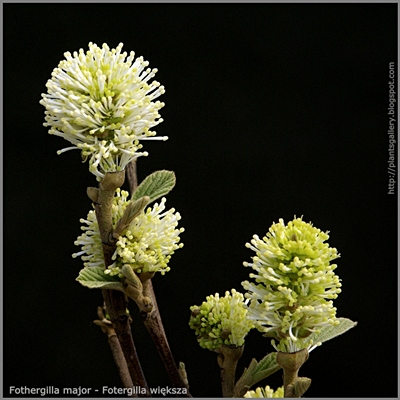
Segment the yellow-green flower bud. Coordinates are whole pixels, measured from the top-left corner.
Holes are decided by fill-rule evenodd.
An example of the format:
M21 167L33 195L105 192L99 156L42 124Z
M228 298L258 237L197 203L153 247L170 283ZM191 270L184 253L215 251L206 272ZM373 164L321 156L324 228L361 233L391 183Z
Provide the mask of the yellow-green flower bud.
M192 306L190 309L192 312L189 325L195 332L198 341L201 347L210 350L215 350L224 345L242 346L244 343L244 339L247 334L254 326L252 322L247 319L247 310L244 306L244 296L232 288L231 293L227 290L224 297L220 297L218 293L208 296L201 306Z

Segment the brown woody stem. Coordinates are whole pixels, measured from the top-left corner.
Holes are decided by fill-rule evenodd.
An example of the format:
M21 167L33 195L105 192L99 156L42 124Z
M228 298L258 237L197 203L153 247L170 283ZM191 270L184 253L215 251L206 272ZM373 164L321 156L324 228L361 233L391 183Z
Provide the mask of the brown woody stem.
M108 342L111 349L112 355L118 370L122 383L125 388L133 387L133 384L125 358L119 341L116 335L115 329L110 321L106 319L102 307L98 307L98 314L99 320L94 321L95 324L101 327L102 331L106 334L108 338ZM131 397L137 397L134 393Z
M122 349L133 384L146 389L147 398L151 396L140 364L132 336L129 322L129 318L126 312L127 302L125 295L121 292L113 290L102 290L106 308L108 312ZM113 230L112 215L112 205L116 189L122 186L125 178L125 171L111 173L107 173L100 184L97 198L95 204L95 211L99 227L100 235L102 240L105 266L109 266L113 263L112 256L115 250L115 244L111 243L110 239Z
M236 369L238 361L243 353L244 346L238 347L231 347L223 345L219 349L218 359L218 363L220 367L221 375L221 379L222 393L223 397L233 397L235 382Z
M116 334L108 337L108 342L110 346L114 360L118 369L119 374L122 382L125 388L134 387L132 380L130 376L129 371L120 343ZM137 395L133 394L132 397L137 397Z
M137 160L135 159L129 163L126 167L126 171L128 183L130 188L130 194L133 195L133 193L137 187L138 186L137 167Z
M167 372L174 387L179 388L185 388L186 392L184 397L192 397L189 392L187 381L185 381L176 365L170 348L157 305L151 279L147 279L143 284L143 294L151 299L153 306L151 313L142 312L141 316L145 326L149 333L159 353Z
M288 353L278 352L276 360L279 366L281 366L284 372L283 380L284 382L284 394L285 398L300 397L295 394L295 392L293 389L295 383L298 378L298 373L300 368L308 358L308 349L304 349L294 353Z
M167 338L163 325L157 303L154 290L152 283L151 276L145 276L147 277L142 276L143 290L143 295L148 297L151 299L153 306L151 313L142 312L141 316L144 323L159 353L171 381L174 387L187 389L185 397L192 397L189 392L187 382L182 377L175 363ZM126 166L129 187L131 195L133 194L136 189L138 184L136 160L134 160Z

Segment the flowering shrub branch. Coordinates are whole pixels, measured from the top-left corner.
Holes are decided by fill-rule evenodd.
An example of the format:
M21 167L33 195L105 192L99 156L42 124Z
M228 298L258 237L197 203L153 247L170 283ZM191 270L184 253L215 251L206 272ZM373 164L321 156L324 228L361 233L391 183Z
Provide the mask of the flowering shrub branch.
M81 222L83 232L74 243L81 249L72 256L82 258L83 266L76 280L85 287L102 289L107 318L100 307L99 320L94 321L108 336L111 349L124 387L142 387L141 396L148 397L150 393L136 350L130 327L131 319L127 311L128 300L132 299L138 307L140 316L156 346L174 387L179 390L178 395L191 398L185 364L176 365L166 336L151 279L171 271L170 263L173 253L183 247L179 237L185 230L179 226L181 216L174 208L166 209L166 195L175 187L175 174L171 171L157 171L138 183L136 171L136 160L149 154L142 150L144 140L167 140L151 130L163 121L158 111L165 105L156 99L166 91L154 78L157 70L148 68L148 62L132 53L122 52L122 43L114 49L89 43L89 50L63 54L65 58L54 70L40 102L45 108L45 124L51 134L64 138L73 145L60 150L59 154L72 149L80 150L83 161L88 161L90 172L96 176L99 186L86 189L93 207ZM249 281L243 281L244 295L233 289L221 297L218 293L208 296L200 306L191 306L189 324L202 348L215 352L221 375L221 388L223 397L301 397L311 384L311 379L298 376L299 369L316 347L354 327L356 323L344 318L337 318L333 302L341 291L341 281L334 271L338 266L331 262L339 257L338 251L327 244L328 234L296 217L286 225L283 220L273 224L262 239L256 235L246 246L255 252L251 262L245 262L244 266L253 268ZM236 380L237 363L242 355L247 334L253 328L271 339L276 352L269 353L259 362L253 359L240 378ZM255 385L280 369L283 368L283 386L274 391L268 386L250 389ZM125 179L127 174L130 193L120 189Z

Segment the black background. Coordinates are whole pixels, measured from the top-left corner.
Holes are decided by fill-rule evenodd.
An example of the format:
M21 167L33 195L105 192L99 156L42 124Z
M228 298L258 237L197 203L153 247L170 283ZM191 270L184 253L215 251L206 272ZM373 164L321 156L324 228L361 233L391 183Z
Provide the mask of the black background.
M121 386L104 334L90 322L96 318L96 307L102 303L101 292L84 288L74 281L83 263L70 255L77 250L73 243L80 232L79 218L85 217L90 207L85 188L97 184L76 151L57 156L56 151L69 145L60 138L49 136L43 125L45 112L39 101L47 80L65 52L88 48L89 41L114 47L123 41L126 52L133 50L159 69L156 78L167 88L160 100L167 104L160 112L165 121L156 128L158 134L170 136L167 142L145 142L145 149L151 154L138 162L139 180L158 169L175 170L178 185L168 197L167 205L181 212L184 248L172 256L170 273L153 279L168 338L177 361L185 361L192 394L196 397L220 397L219 372L215 354L200 348L188 324L189 306L201 303L207 295L240 287L250 271L241 265L253 255L245 246L254 233L263 236L274 221L300 216L331 235L329 243L341 253L336 272L342 280L343 292L335 302L339 315L359 322L355 329L313 351L300 373L313 379L307 397L397 397L397 195L388 195L388 64L397 61L397 4L4 4L4 396L10 386L45 387L84 387ZM169 385L168 378L132 304L134 338L150 387ZM259 333L251 331L238 370L238 376L253 357L260 359L274 348ZM281 385L280 372L260 384Z

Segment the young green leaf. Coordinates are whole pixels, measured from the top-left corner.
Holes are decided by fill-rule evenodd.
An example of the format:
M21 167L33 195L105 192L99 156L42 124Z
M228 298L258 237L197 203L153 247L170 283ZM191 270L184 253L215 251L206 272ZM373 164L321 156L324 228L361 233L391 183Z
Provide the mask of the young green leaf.
M118 240L118 239L130 225L134 218L140 214L149 202L149 196L144 196L135 201L130 200L122 217L118 221L112 235L114 241Z
M132 200L134 201L142 197L147 196L150 198L149 203L159 198L168 194L172 190L175 185L176 181L175 175L173 171L161 170L153 173L146 177L134 192L132 196Z
M274 353L270 353L261 360L258 364L252 376L252 386L272 374L279 370L281 368L277 363L276 358L276 354L278 353L272 352Z
M244 372L240 379L236 383L234 391L234 397L243 397L246 392L254 385L277 371L281 368L276 361L276 352L273 352L264 357L259 363L253 358L248 368Z
M316 343L320 342L322 343L327 341L331 339L344 333L357 325L357 322L354 322L349 319L345 318L337 318L341 322L337 325L333 326L329 326L322 328L320 333L313 333L309 338L313 339L313 342Z
M132 201L129 203L130 208L129 206L128 217L130 222L128 224L137 216L140 214L147 205L150 200L149 196L145 196L140 198L135 201Z
M267 354L262 360L258 362L257 366L254 372L255 373L272 368L274 368L278 365L276 361L276 352L272 352L272 353Z
M91 288L111 289L118 290L124 292L123 284L118 276L111 276L104 273L104 269L100 267L85 267L80 271L78 276L76 280L86 287Z

